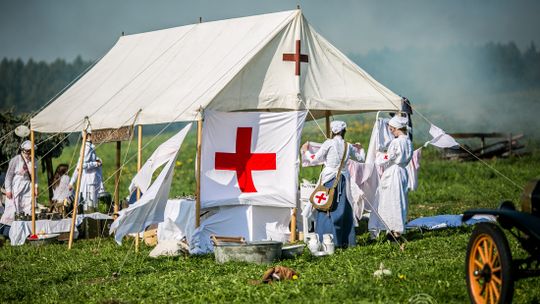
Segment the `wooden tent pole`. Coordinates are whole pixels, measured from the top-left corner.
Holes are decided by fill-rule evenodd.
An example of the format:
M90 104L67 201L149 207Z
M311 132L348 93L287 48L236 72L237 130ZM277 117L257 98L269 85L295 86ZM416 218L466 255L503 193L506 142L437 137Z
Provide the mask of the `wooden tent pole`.
M296 242L296 230L297 212L297 208L292 208L291 220L290 227L291 234L290 235L290 242L292 243Z
M120 182L121 154L121 141L117 141L116 144L116 167L115 182L114 203L114 219L116 219L119 211L119 186Z
M32 129L30 133L31 147L31 175L30 173L31 179L31 205L32 227L32 234L35 235L36 233L35 212L36 202L36 184L35 186L36 179L36 175L35 177L37 170L36 171L35 156L35 139L34 132Z
M326 130L326 137L329 138L331 137L330 121L330 117L331 113L328 109L325 114Z
M83 132L81 148L80 153L79 162L77 166L77 180L75 190L75 196L73 205L72 218L69 238L68 245L68 249L71 249L72 247L76 220L78 207L80 192L80 184L81 180L83 163L84 159L87 133L85 129Z
M142 164L142 125L138 125L138 144L137 165L137 172L139 172L141 168ZM139 253L139 237L140 233L138 231L135 240L135 251ZM137 201L139 200L141 196L141 192L139 186L137 189Z
M200 225L200 220L201 198L201 186L200 182L201 172L201 154L202 132L202 127L203 121L202 112L201 110L200 115L197 124L197 147L196 145L197 153L196 176L196 195L195 218L195 226L197 229Z

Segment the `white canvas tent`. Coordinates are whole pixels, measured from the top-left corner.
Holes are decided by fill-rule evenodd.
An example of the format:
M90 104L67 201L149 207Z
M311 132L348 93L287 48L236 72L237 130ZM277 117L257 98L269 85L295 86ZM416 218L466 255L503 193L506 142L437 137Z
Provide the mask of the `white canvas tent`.
M94 130L119 128L123 126L157 124L201 119L200 109L209 109L220 111L269 111L310 110L310 117L326 117L330 114L353 113L383 110L399 110L401 98L375 80L315 31L299 10L195 24L121 37L111 50L91 69L49 105L31 119L31 130L44 133L75 132L81 131L89 122Z
M122 36L110 51L90 70L48 106L31 119L31 127L33 131L49 133L81 131L87 117L94 130L119 127L136 124L142 125L196 120L199 108L222 111L263 110L289 110L310 109L315 116L320 117L327 110L334 114L384 110L397 110L401 99L366 73L315 31L299 10L195 24L133 35Z

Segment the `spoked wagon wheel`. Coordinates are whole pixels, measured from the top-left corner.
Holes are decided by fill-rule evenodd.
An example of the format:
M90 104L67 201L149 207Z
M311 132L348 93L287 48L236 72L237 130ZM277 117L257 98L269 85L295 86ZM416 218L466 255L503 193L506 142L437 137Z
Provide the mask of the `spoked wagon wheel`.
M480 223L475 228L469 241L466 258L466 277L469 296L472 303L507 303L511 302L513 294L512 260L510 251L507 240L503 232L497 225L489 223Z

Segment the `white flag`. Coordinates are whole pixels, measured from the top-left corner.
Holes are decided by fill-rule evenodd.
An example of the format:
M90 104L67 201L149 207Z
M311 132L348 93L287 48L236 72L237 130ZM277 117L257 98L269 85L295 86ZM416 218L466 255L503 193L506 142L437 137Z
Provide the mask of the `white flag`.
M447 148L456 147L460 144L456 142L454 138L447 134L441 129L433 124L432 123L429 132L433 138L433 139L427 142L424 146L426 146L429 144L433 145L440 148Z
M160 146L152 156L154 160L158 159L162 160L162 164L166 162L166 164L156 179L139 200L128 208L120 211L119 216L113 223L110 228L110 233L115 232L115 239L120 245L124 234L143 232L145 228L152 224L161 223L164 219L164 211L168 200L176 158L181 145L191 127L191 123L186 126L178 133ZM165 154L160 155L156 155L160 151ZM174 150L176 151L170 154Z
M302 128L307 111L278 113L258 112L241 112L229 113L206 110L203 128L203 135L201 167L201 202L203 208L226 205L249 204L282 207L296 207L298 165L298 148Z

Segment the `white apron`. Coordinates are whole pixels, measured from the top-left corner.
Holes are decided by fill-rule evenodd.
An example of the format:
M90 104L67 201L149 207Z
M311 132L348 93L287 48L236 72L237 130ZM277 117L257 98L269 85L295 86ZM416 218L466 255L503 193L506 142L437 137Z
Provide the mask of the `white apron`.
M377 164L383 167L384 171L380 179L378 191L378 203L374 208L376 212L371 212L368 228L373 231L388 230L401 233L404 232L408 206L408 176L406 168L412 157L412 144L406 135L401 135L390 143L387 153L382 155L377 161Z

